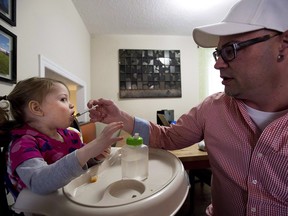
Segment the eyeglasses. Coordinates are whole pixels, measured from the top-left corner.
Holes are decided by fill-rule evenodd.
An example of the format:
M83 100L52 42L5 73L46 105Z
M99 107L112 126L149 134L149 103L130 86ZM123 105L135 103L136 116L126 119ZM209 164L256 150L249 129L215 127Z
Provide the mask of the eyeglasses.
M221 57L226 63L231 61L235 59L236 57L237 51L241 50L242 49L255 44L258 43L266 41L282 33L278 33L275 35L267 35L260 37L254 38L246 41L235 43L233 43L223 47L223 48L219 50L217 48L213 53L213 55L216 62L219 58L220 55Z

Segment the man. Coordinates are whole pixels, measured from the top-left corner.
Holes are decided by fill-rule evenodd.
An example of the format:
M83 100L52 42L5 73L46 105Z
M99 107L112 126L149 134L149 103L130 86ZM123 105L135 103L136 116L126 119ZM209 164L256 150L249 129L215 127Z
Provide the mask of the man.
M221 23L197 28L193 32L194 41L201 47L217 47L213 54L216 60L215 68L219 70L222 83L225 87L225 93L217 93L208 97L199 105L180 117L175 125L168 127L162 127L130 115L120 109L111 101L102 99L89 101L88 106L99 105L97 109L90 112L91 121L101 121L107 123L120 120L124 122L124 129L130 133L139 132L149 146L158 148L171 149L179 149L200 141L204 139L213 173L212 192L213 215L229 216L246 215L288 215L288 73L288 0L242 0L235 5Z

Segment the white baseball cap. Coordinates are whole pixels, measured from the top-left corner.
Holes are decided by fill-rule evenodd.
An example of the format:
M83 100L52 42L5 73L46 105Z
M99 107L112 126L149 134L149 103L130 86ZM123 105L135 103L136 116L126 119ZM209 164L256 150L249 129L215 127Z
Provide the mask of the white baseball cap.
M241 0L234 5L230 10L226 17L222 22L210 25L202 26L198 27L193 30L193 37L195 41L199 46L208 48L209 47L214 47L218 46L219 36L231 35L248 32L256 30L265 29L275 30L281 32L288 30L288 0Z

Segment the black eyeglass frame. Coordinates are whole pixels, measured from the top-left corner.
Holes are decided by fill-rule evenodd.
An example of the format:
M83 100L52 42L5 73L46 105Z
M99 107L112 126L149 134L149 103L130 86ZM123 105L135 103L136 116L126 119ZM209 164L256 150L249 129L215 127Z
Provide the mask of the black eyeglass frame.
M216 62L217 62L218 59L220 55L221 57L225 63L227 63L235 59L238 51L242 49L258 43L266 41L272 38L281 34L280 32L272 36L271 34L270 34L255 38L251 39L241 42L233 43L223 47L220 50L216 48L214 52L213 51L213 56ZM230 58L224 55L223 54L223 50L227 49L228 48L232 48L233 50L233 56Z

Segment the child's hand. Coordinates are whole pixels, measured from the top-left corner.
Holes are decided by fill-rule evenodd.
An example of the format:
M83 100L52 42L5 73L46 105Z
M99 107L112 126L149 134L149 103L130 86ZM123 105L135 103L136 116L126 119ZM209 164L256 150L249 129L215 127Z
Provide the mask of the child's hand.
M116 137L112 135L118 130L122 129L123 127L123 123L121 122L114 122L112 123L111 123L106 126L98 137L85 145L81 148L77 150L77 157L79 162L81 166L84 166L89 159L97 157L102 157L107 155L108 156L110 152L110 146L114 143L119 141L123 139L122 137Z
M102 161L110 155L111 151L111 147L106 148L100 155L99 155L94 158L98 161Z

